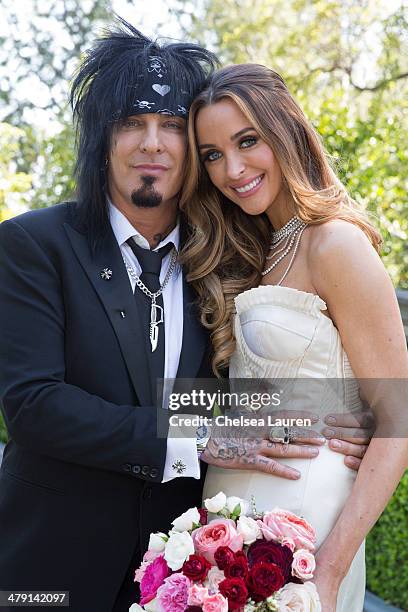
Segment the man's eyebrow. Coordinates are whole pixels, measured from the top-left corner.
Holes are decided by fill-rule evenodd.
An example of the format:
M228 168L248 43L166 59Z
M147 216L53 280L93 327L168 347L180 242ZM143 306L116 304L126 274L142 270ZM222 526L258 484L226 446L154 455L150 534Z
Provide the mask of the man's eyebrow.
M252 127L247 127L242 129L230 137L231 141L233 141L237 139L244 134L249 131L253 131L256 129ZM217 146L213 144L201 144L200 146L199 144L199 149L211 148L215 148Z

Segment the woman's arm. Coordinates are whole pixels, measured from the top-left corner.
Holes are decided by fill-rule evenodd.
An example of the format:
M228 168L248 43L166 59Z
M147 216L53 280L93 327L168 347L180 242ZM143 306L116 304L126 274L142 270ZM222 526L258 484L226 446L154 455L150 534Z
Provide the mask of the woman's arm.
M313 284L317 292L326 302L330 316L339 331L343 345L355 375L360 381L364 395L374 412L377 422L377 429L363 460L351 493L334 527L318 552L317 581L324 583L322 589L336 591L360 545L386 506L408 464L408 433L403 431L407 396L404 392L408 379L408 359L404 331L394 289L379 257L361 230L348 222L337 220L313 229L309 259ZM386 437L374 437L379 435L387 423ZM326 610L332 609L328 603Z

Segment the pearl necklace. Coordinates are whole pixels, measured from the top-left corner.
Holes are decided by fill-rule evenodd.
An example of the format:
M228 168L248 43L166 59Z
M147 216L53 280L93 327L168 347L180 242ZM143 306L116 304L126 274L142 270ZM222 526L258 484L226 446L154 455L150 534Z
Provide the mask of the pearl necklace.
M272 254L266 257L267 260L275 260L262 272L262 276L264 276L270 272L293 250L288 266L277 284L280 285L286 277L292 265L296 255L303 232L307 226L307 224L294 215L280 230L272 232L271 238L270 249L271 252L273 250ZM278 250L275 249L279 246Z

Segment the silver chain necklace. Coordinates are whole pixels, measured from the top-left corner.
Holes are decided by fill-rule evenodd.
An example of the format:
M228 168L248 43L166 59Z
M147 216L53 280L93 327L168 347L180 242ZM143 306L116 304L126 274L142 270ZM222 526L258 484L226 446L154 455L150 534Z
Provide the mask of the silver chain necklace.
M262 272L262 276L266 275L270 272L293 250L289 263L283 275L276 284L280 285L286 277L292 265L296 255L303 232L307 226L307 224L294 215L280 230L272 233L271 237L270 250L274 250L272 254L266 257L267 260L271 260L276 259ZM275 251L278 246L282 247ZM281 243L286 240L282 246ZM276 256L280 253L279 257Z
M279 242L284 238L285 238L294 232L294 231L303 227L307 224L296 216L294 216L279 230L272 232L271 237L271 245L275 245Z
M150 291L142 281L131 264L126 259L124 255L122 255L123 260L128 273L135 282L137 287L148 297L151 299L150 321L149 328L149 335L151 346L151 352L155 351L157 347L159 335L159 324L164 324L164 310L160 305L156 303L156 299L162 294L174 271L177 260L177 250L173 247L171 258L167 272L163 282L158 290L154 293Z

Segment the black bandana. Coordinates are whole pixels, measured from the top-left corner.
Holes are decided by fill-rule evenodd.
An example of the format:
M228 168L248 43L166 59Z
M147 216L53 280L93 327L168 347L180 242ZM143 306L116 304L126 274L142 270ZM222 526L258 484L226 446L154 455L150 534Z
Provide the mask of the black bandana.
M135 92L135 97L130 107L125 112L119 111L121 117L149 113L156 113L187 118L189 108L193 99L191 93L182 89L177 81L177 75L173 74L169 71L163 58L158 55L153 55L148 57L145 73L140 75L137 84L133 88Z

